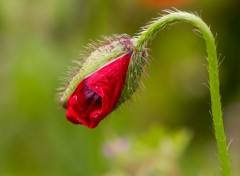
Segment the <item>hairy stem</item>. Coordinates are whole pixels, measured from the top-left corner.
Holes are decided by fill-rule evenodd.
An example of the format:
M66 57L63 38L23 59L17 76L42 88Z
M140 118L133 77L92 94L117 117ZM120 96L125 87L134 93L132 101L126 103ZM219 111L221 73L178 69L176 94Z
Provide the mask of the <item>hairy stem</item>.
M208 58L208 65L209 81L211 100L211 106L215 133L217 144L222 176L230 176L231 174L230 162L229 157L223 123L220 97L219 84L219 77L218 62L216 48L215 40L210 29L203 20L199 17L193 14L185 12L177 11L172 11L167 14L157 19L144 28L143 32L140 33L136 38L135 42L136 48L140 50L145 47L148 43L154 36L158 30L163 28L166 25L175 22L179 21L183 21L191 24L198 28L202 35L206 43Z

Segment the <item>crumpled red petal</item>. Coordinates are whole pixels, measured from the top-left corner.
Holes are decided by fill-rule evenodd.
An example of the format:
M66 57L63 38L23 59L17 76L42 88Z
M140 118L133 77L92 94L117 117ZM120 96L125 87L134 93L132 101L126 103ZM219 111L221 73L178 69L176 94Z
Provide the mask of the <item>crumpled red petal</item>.
M67 105L67 112L66 116L68 120L75 124L82 124L90 128L93 128L97 126L101 120L105 118L109 113L111 113L118 102L121 96L122 91L125 83L128 67L132 54L133 53L127 53L107 64L90 75L80 82L75 90L68 100Z

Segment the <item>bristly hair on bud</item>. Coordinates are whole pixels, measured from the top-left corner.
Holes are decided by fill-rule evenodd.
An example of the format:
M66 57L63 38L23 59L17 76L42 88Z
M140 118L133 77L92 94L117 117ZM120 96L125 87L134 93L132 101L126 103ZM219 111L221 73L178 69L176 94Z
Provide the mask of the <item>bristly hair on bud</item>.
M66 102L70 93L77 87L77 82L74 81L78 79L79 79L79 81L102 66L116 57L120 56L123 52L126 52L133 49L129 42L131 41L131 38L126 34L123 34L119 35L113 35L109 37L103 35L101 40L93 41L86 46L84 50L80 51L80 55L79 59L72 61L74 65L75 66L69 66L68 68L68 72L64 73L62 78L60 78L61 83L61 87L59 88L58 89L58 99L61 105L64 107L66 106ZM74 86L71 85L74 84Z
M135 48L135 50L133 53L132 58L130 61L129 67L128 71L125 85L123 90L122 95L117 105L117 107L129 99L134 92L140 87L141 89L143 86L141 80L142 75L146 74L144 73L146 64L148 64L149 57L148 52L148 48L144 48L141 50L139 50Z
M135 91L136 91L140 84L140 79L147 61L147 49L136 49L135 44L135 40L126 34L116 35L110 37L103 37L104 41L100 41L90 44L86 47L86 51L83 51L81 55L81 61L75 61L76 66L70 69L68 73L68 77L65 81L65 87L60 89L59 100L62 106L67 109L67 119L75 124L82 124L90 128L96 127L100 121L104 118L121 104L128 100Z

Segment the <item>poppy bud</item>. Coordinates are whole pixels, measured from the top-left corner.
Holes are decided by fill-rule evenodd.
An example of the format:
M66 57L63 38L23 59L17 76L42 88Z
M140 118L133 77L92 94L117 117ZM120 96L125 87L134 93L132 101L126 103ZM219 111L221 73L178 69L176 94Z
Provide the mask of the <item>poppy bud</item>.
M61 94L60 102L67 110L66 116L68 120L75 124L82 124L90 128L96 127L102 119L103 119L110 113L129 98L139 85L140 78L146 61L146 51L137 51L134 46L134 39L132 39L127 35L119 35L112 38L107 38L105 43L100 46L96 46L94 51L90 52L88 56L86 56L82 66L76 74L68 83L68 85Z

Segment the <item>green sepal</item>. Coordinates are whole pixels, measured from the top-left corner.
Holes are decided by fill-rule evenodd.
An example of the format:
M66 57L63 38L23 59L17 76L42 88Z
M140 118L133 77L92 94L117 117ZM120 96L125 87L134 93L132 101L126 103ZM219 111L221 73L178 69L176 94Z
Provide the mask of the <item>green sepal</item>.
M66 85L60 93L60 97L59 100L63 107L66 107L66 102L67 104L68 99L74 91L79 83L85 78L109 62L126 53L133 50L133 43L131 37L126 34L122 34L120 35L115 35L111 37L104 37L104 41L99 42L87 45L89 46L85 49L87 49L88 54L84 54L87 56L83 56L81 61L83 64L79 67L77 72L67 80Z

